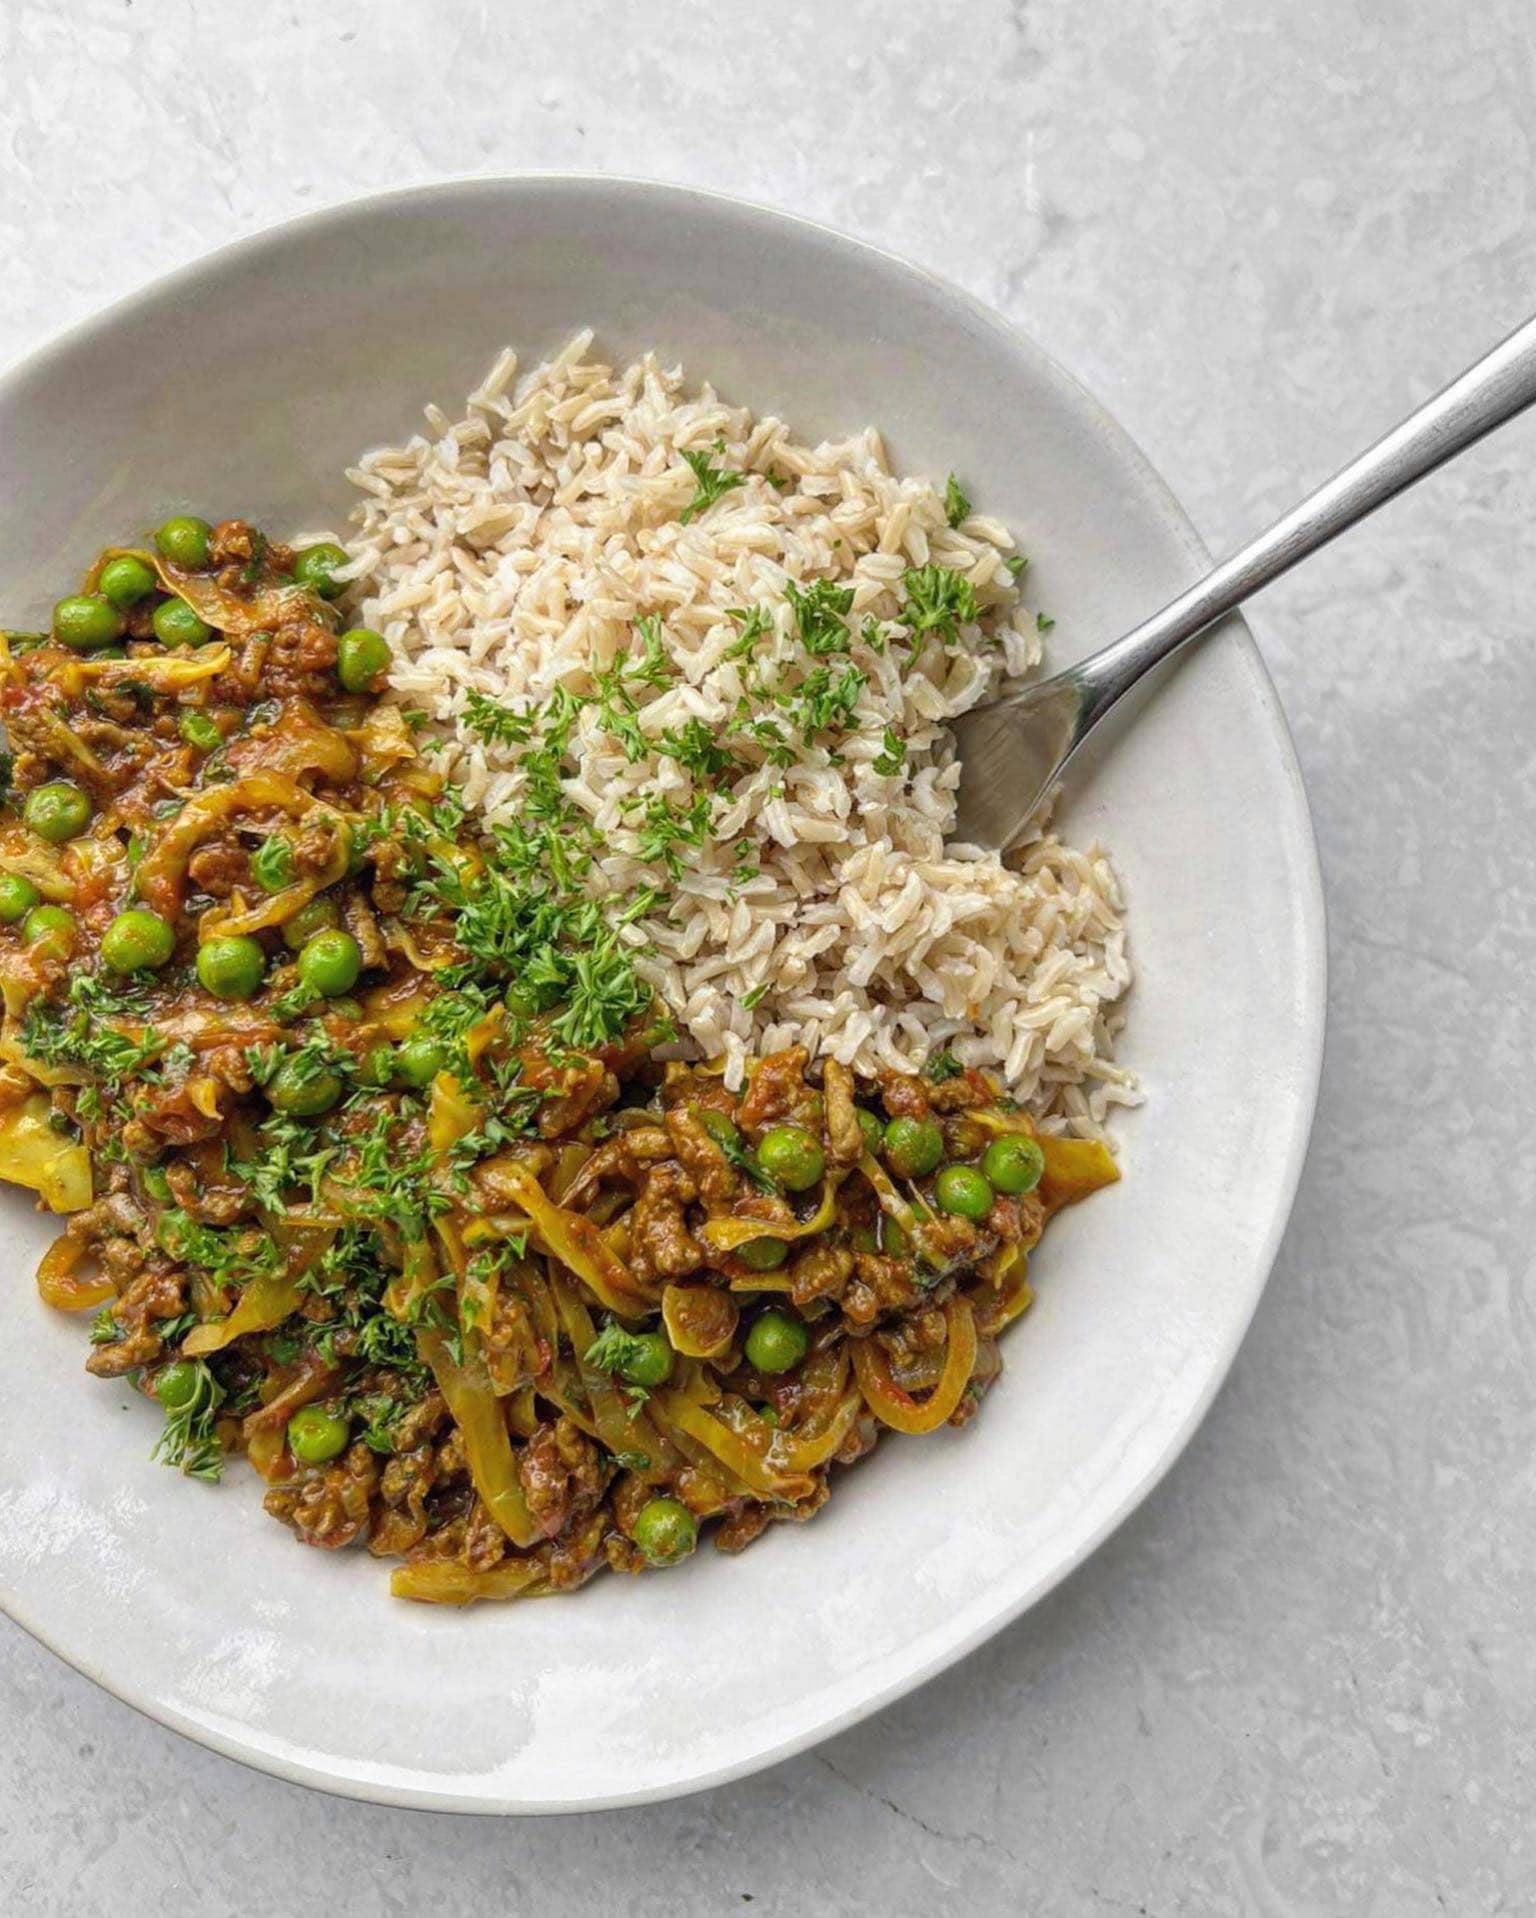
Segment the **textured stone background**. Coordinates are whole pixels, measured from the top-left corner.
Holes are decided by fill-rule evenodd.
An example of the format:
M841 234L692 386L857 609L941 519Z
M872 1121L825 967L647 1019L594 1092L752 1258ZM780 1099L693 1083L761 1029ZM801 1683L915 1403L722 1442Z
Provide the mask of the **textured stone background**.
M142 1720L0 1625L0 1906L19 1914L599 1912L1249 1914L1254 1918L1422 1917L1536 1910L1536 1524L1532 935L1536 920L1533 622L1536 423L1515 427L1270 594L1254 619L1298 736L1329 882L1334 989L1329 1057L1312 1157L1280 1264L1228 1388L1175 1474L1089 1568L962 1668L821 1750L738 1786L658 1810L514 1826L338 1803L243 1771ZM5 0L0 12L0 360L201 250L283 216L390 184L520 169L607 169L708 184L820 216L944 271L1018 319L1120 413L1217 547L1236 539L1441 382L1535 305L1536 21L1527 0L932 0L930 5L407 1Z

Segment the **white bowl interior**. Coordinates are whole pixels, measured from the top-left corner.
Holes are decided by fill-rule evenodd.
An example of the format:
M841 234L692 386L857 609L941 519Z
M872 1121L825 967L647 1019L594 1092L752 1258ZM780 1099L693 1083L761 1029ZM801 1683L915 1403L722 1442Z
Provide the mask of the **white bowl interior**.
M808 1528L780 1528L734 1562L709 1552L667 1577L599 1580L576 1600L458 1614L394 1603L373 1561L303 1551L260 1511L258 1485L239 1467L212 1492L149 1463L155 1419L131 1391L83 1376L84 1330L37 1303L29 1276L51 1228L13 1195L4 1199L12 1335L0 1344L0 1599L67 1659L168 1722L273 1770L369 1796L471 1809L572 1807L651 1797L734 1774L810 1741L939 1668L1051 1586L1142 1497L1188 1435L1225 1371L1265 1280L1304 1151L1321 1040L1321 908L1307 812L1279 710L1246 631L1237 623L1164 680L1066 809L1068 832L1110 846L1130 898L1136 984L1125 1050L1152 1096L1121 1128L1124 1183L1054 1226L1035 1265L1039 1303L1008 1340L1006 1376L966 1433L884 1445ZM1189 581L1202 555L1175 506L1120 431L1044 356L953 289L820 230L709 197L608 182L531 180L431 190L330 214L229 251L91 323L0 385L0 598L7 624L29 624L103 543L142 530L176 507L247 515L280 531L340 522L350 502L340 472L363 447L413 431L427 398L452 408L507 340L530 362L588 323L609 357L653 346L737 399L818 435L876 420L907 469L960 473L974 499L1018 529L1060 658L1087 651Z

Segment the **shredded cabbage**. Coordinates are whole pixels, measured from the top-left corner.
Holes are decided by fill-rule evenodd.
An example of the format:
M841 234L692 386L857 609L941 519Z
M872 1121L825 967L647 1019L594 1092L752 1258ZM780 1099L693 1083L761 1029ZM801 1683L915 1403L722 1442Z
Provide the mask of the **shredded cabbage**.
M19 1103L0 1112L0 1178L34 1190L52 1212L63 1214L81 1211L92 1202L93 1188L89 1153L84 1145L56 1132L51 1125L51 1101L45 1093L34 1093Z

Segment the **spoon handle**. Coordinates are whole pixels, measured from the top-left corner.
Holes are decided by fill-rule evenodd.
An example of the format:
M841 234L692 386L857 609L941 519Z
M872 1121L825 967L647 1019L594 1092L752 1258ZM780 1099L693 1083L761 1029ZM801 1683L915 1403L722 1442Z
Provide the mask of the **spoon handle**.
M1077 734L1079 738L1148 670L1311 553L1536 401L1536 321L1534 317L1267 529L1214 568L1203 579L1130 632L1065 673L1079 693Z

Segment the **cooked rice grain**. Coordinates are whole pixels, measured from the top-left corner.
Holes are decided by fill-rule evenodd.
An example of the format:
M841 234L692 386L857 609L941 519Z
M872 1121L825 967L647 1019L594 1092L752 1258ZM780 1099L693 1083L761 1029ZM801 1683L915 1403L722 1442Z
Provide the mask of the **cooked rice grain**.
M589 332L518 385L516 355L504 351L458 421L429 406L430 436L368 454L350 476L361 492L352 547L359 618L390 639L398 695L431 715L443 769L491 824L517 816L523 785L517 748L488 744L463 722L472 690L521 707L556 690L591 691L591 675L635 650L635 622L660 613L676 679L639 695L646 745L697 718L747 766L721 779L711 838L674 849L680 870L641 853L636 803L658 793L681 812L696 791L679 761L650 749L633 761L588 704L570 736L567 791L604 840L588 883L619 902L657 884L667 902L630 929L642 971L671 1009L685 1044L724 1059L735 1084L749 1054L797 1042L868 1071L917 1068L940 1049L1002 1075L1012 1093L1049 1124L1096 1136L1111 1107L1140 1097L1111 1052L1130 975L1117 879L1101 849L1076 850L1041 828L1010 861L947 841L959 771L944 722L1039 663L1040 640L1007 563L1013 542L999 522L975 514L952 530L938 488L891 472L875 429L815 448L797 443L780 420L754 417L647 356L619 374L588 357ZM856 637L850 656L867 678L843 731L823 735L786 768L737 733L742 713L774 714L753 675L805 668L785 585L830 579L855 591L849 625L901 621L904 571L932 564L965 574L982 615L949 654L932 638L910 669L900 642L881 651ZM686 524L679 519L696 490L684 449L748 478ZM728 656L741 628L730 609L769 607L773 623L751 658ZM876 770L889 729L906 747L899 771Z

